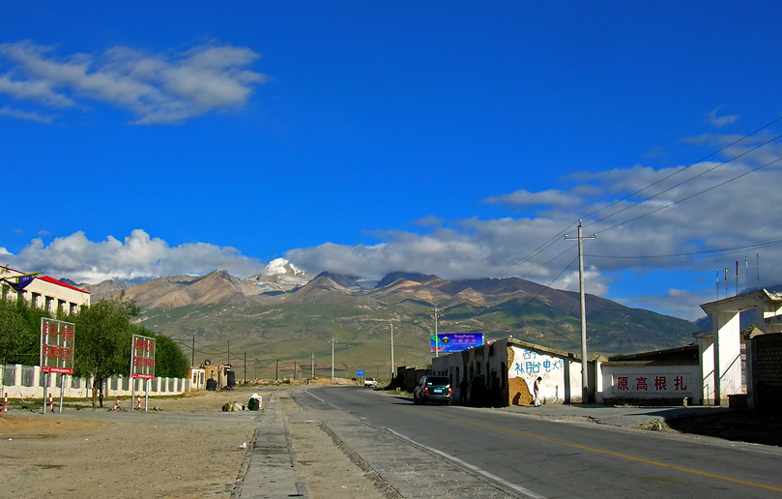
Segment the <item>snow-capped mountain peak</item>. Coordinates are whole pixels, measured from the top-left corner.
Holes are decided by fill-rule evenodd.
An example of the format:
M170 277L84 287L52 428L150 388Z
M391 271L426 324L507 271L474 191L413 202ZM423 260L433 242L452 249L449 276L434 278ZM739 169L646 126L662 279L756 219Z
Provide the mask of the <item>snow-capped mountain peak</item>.
M297 268L287 260L283 258L278 258L273 260L265 267L264 272L265 275L283 275L300 276L305 274L305 272Z

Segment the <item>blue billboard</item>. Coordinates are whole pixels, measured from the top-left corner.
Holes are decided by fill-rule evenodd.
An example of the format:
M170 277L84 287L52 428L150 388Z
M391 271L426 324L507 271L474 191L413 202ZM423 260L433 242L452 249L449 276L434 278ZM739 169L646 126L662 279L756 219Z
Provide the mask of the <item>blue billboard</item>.
M466 349L483 345L483 333L461 333L457 334L437 334L437 346L435 343L435 335L431 335L430 352L435 354L436 348L438 353L450 353L462 351Z

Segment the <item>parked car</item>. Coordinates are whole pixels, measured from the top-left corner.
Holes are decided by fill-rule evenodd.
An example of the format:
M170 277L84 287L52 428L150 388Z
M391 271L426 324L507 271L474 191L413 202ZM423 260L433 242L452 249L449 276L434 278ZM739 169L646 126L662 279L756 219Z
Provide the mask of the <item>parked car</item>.
M366 378L364 381L364 387L368 387L375 388L378 386L378 381L374 378Z
M418 384L414 390L413 397L415 404L424 404L429 401L437 402L441 404L450 405L452 398L452 389L449 378L444 376L439 376L425 375L420 380Z

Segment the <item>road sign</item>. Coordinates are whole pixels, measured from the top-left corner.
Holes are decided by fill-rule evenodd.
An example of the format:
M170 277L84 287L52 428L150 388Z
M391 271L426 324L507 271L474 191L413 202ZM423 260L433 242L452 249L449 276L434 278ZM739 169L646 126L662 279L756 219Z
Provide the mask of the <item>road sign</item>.
M48 372L60 374L73 374L74 364L74 324L49 318L41 318L40 364L42 372Z
M131 374L131 378L152 379L155 377L155 339L139 335L133 335L132 340L132 354L130 370Z
M357 370L357 376L363 376L365 375L365 371L363 370Z

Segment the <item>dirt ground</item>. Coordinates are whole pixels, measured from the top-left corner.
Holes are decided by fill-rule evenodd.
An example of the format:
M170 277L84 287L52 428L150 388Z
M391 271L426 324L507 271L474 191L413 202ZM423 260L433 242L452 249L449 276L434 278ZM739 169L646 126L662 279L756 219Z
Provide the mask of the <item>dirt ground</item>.
M222 405L233 400L245 405L254 391L262 395L265 406L272 389L243 388L230 392L203 392L179 398L150 399L148 412L129 411L128 400L123 401L118 412L110 411L114 401L106 402L106 408L93 410L87 403L67 404L62 413L42 414L39 404L22 410L21 404L12 402L9 412L0 418L0 489L4 497L40 498L50 495L69 498L97 497L230 498L262 413L252 411L221 412ZM384 498L317 422L289 426L300 469L311 497ZM278 388L285 413L301 410L284 390ZM237 449L245 441L248 449Z
M728 440L775 446L782 446L782 415L744 410L737 410L724 413L705 416L681 417L668 421L668 426L678 432L715 437Z

